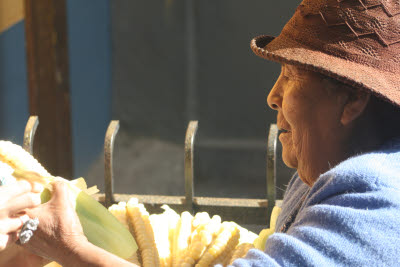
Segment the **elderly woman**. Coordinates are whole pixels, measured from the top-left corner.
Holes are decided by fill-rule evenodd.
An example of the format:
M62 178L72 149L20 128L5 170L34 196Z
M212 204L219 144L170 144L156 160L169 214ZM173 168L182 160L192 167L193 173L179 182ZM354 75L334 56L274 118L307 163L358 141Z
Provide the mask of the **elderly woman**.
M278 38L263 36L254 39L251 44L253 51L261 57L278 62L282 65L281 74L269 94L267 101L270 107L278 112L277 123L281 131L279 138L282 144L284 163L298 170L289 184L283 201L282 210L277 222L277 232L268 238L265 251L250 250L246 257L235 261L233 266L311 266L351 265L356 266L396 266L400 264L400 45L400 7L397 1L357 0L304 0ZM42 224L37 233L25 246L38 254L71 266L110 266L114 264L127 264L88 243L84 237L78 221L72 209L64 204L62 191L56 189L54 199L48 204L31 212L30 216L39 216Z

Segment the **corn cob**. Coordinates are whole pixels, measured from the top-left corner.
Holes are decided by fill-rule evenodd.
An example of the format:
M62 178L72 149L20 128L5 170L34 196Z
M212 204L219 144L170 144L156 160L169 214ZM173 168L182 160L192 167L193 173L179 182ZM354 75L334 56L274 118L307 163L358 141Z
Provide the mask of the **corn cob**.
M141 265L141 262L140 253L138 249L135 254L134 252L134 255L131 257L125 260L127 260L127 261L139 266Z
M236 224L235 224L237 228L238 228L240 232L239 245L243 243L249 243L253 244L254 240L258 237L258 235Z
M164 214L154 214L149 216L150 221L152 228L154 232L155 243L159 254L160 259L160 265L161 267L165 267L169 265L170 252L169 233L169 226L167 222L168 222L167 214L163 213Z
M167 218L168 227L168 231L169 249L170 247L169 255L166 259L166 266L171 267L172 265L172 258L173 244L178 223L180 216L173 210L166 205L164 205L160 208L164 209L164 214L165 214Z
M281 211L281 207L275 206L274 207L271 214L270 221L270 228L275 230L276 224L277 219Z
M173 241L172 262L172 266L179 266L181 259L186 253L189 243L189 239L191 234L192 222L193 216L188 212L183 212L180 219L179 219L175 234L175 237Z
M226 245L226 249L224 249L220 256L215 259L212 263L211 266L213 266L217 264L220 264L224 266L228 265L229 262L231 258L238 243L240 237L240 233L239 229L236 228L235 234L233 234L233 237L229 239L229 240Z
M202 256L206 250L206 249L211 243L214 239L218 233L221 227L221 219L219 215L214 215L211 219L203 221L203 223L196 228L192 234L191 239L190 245L186 253L181 261L180 265L193 266L195 262L197 262ZM208 219L209 217L207 213Z
M122 226L107 210L107 209L72 183L65 180L67 183L72 203L80 220L85 235L91 243L125 259L131 257L137 249L136 244L132 236L127 229ZM18 179L24 179L30 181L40 182L45 188L41 194L42 204L51 198L51 187L50 183L57 179L51 176L31 155L19 146L7 141L0 141L0 161L7 164L14 169L13 176Z
M118 204L114 204L109 207L108 209L112 215L113 214L128 230L129 228L126 211L126 202L119 202Z
M0 140L0 161L4 162L10 166L14 169L18 169L35 172L45 177L52 176L47 171L40 163L21 147L12 143L12 142Z
M265 250L265 248L267 240L271 234L272 235L275 232L276 222L281 210L281 208L277 206L275 206L272 211L270 219L270 228L264 229L260 232L258 237L255 239L253 243L255 247L256 248L263 251Z
M216 264L225 260L225 257L227 257L230 251L234 250L238 242L240 233L237 227L233 223L227 222L223 222L221 228L220 232L217 237L210 246L195 266L198 267L203 267L209 266L212 264Z
M136 199L130 199L127 204L126 207L129 225L130 228L138 244L141 255L142 263L144 267L155 267L159 266L159 258L154 239L154 235L149 219L149 215L145 208L142 204L138 204Z
M238 245L234 251L229 262L229 266L230 264L231 266L236 259L245 257L247 253L250 249L254 248L254 245L251 243L243 243L239 245Z
M196 213L192 221L192 231L193 231L198 227L206 224L210 221L210 217L208 213L206 212L199 212L197 213Z

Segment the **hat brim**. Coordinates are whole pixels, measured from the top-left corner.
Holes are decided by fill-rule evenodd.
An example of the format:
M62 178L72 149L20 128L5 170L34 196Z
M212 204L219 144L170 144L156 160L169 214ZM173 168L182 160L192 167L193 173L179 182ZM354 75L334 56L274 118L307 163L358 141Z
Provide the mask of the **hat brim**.
M400 107L400 77L394 73L373 68L373 67L364 65L308 48L291 39L281 36L276 38L272 36L264 35L254 38L251 42L251 48L255 54L263 58L274 61L279 63L297 65L309 70L315 71L328 76L351 86L359 88L364 88L370 90L379 96L383 97L388 101Z

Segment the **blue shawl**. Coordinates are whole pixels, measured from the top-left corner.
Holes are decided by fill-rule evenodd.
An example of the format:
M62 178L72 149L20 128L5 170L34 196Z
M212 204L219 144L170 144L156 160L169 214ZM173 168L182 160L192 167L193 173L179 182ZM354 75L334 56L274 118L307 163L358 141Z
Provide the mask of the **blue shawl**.
M253 249L249 251L245 258L236 260L233 265L237 267L262 266L400 266L400 140L389 143L377 151L355 156L344 161L320 176L311 188L304 184L296 174L289 183L283 202L281 214L278 218L276 228L278 232L270 236L267 242L265 252Z

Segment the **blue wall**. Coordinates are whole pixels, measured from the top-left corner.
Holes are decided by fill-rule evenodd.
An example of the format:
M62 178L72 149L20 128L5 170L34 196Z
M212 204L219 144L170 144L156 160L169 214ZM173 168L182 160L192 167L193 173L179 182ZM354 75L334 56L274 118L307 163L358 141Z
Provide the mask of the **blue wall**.
M28 105L27 79L26 66L25 39L24 32L25 30L23 22L20 22L15 25L0 35L0 139L5 139L22 145L24 128L29 116Z
M75 176L84 176L89 166L98 156L102 151L106 129L111 118L111 51L109 0L69 0L67 3L70 67L70 79L71 93L74 164Z
M84 176L92 162L101 154L104 140L104 135L111 117L111 53L109 0L67 0L68 25L71 103L72 111L72 129L74 160L74 176ZM0 35L0 138L22 144L24 127L29 116L28 104L24 22L20 22Z

